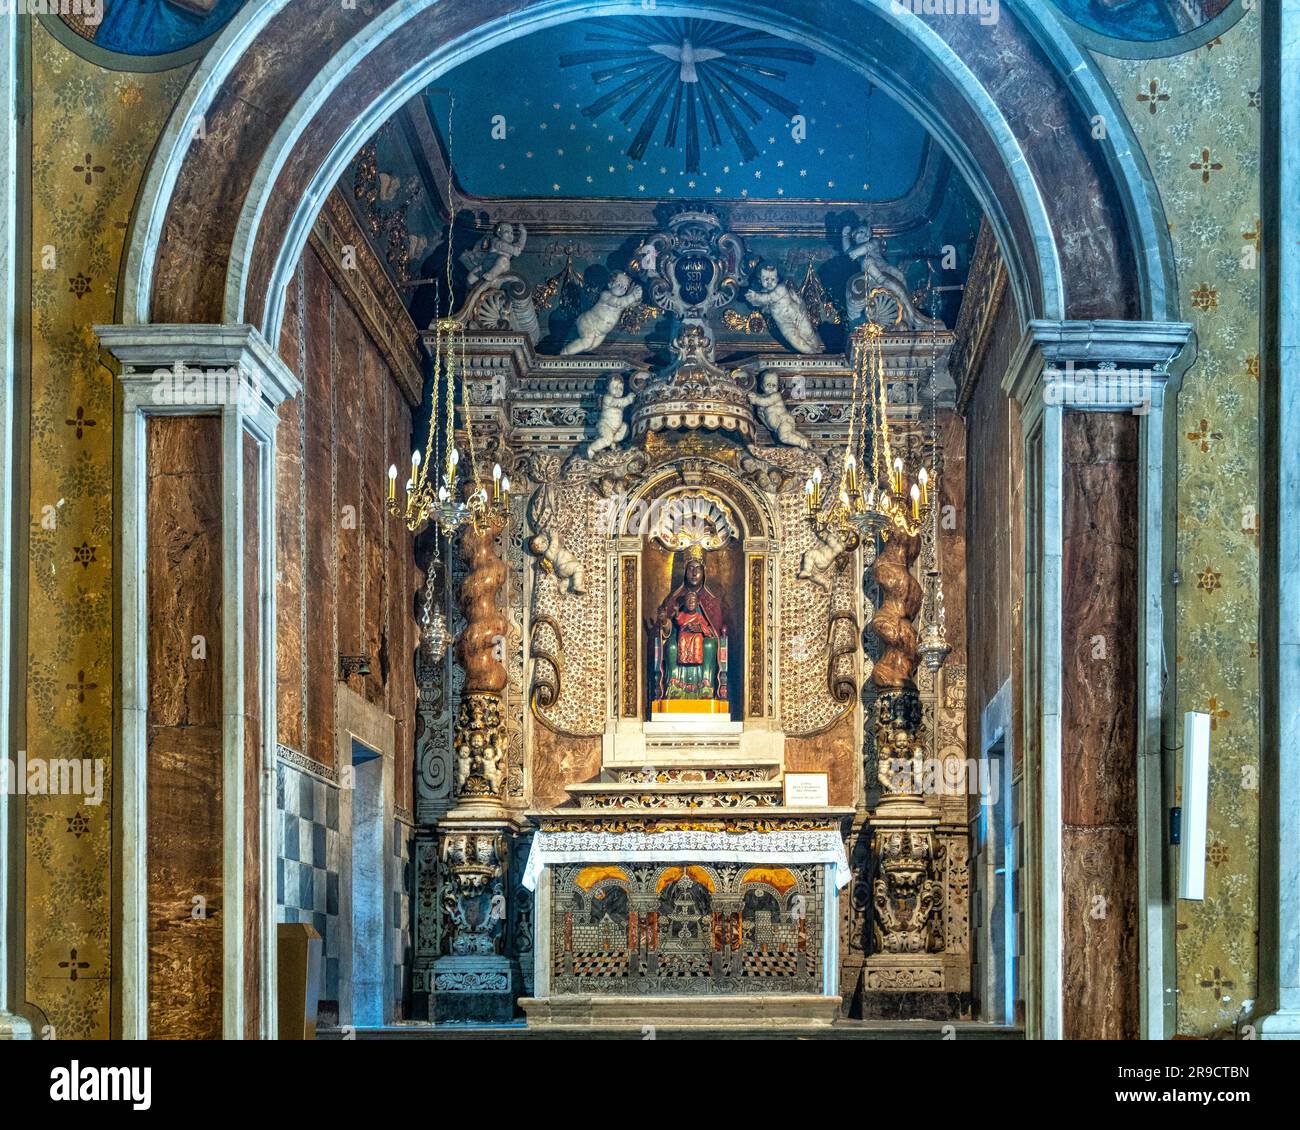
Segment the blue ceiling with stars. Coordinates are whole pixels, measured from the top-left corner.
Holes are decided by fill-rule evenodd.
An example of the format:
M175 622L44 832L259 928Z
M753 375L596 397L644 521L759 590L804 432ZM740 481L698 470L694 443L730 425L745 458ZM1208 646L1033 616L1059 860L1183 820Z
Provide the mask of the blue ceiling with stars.
M918 178L926 132L905 111L858 73L783 39L737 26L704 20L624 17L574 21L515 40L456 67L424 96L445 145L450 107L456 177L465 190L478 196L820 199L886 200L904 196Z

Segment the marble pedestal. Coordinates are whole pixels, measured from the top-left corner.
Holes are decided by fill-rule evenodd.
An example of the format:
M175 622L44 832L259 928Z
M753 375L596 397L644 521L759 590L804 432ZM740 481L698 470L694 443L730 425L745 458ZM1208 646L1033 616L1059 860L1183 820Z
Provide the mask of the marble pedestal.
M431 1018L436 1024L459 1023L474 1023L479 1024L508 1023L513 1020L516 996L520 978L517 964L510 958L498 955L444 956L435 962L432 981Z

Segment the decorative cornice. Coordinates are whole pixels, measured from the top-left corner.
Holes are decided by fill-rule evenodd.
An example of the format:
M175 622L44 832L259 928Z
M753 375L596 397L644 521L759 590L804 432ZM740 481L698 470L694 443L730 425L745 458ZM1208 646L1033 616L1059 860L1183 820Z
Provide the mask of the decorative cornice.
M321 780L326 783L337 787L339 783L337 770L318 761L299 751L281 743L276 743L277 759L294 769Z
M1182 374L1195 358L1196 350L1193 328L1189 323L1109 320L1093 321L1034 320L1029 323L1003 380L1002 389L1023 405L1050 403L1087 410L1134 409L1150 402L1155 387L1176 389ZM1107 372L1119 369L1119 379Z
M104 362L124 384L144 381L154 385L158 374L173 369L177 363L191 368L210 369L231 369L239 367L261 382L266 400L273 407L298 395L302 384L253 325L181 324L144 324L140 325L97 325L93 327L105 351Z
M419 332L387 271L375 253L342 194L337 189L331 192L312 229L309 240L333 282L343 293L393 373L409 404L417 408L422 402L424 380L415 346ZM356 265L350 268L343 266L346 248L351 248Z
M992 332L1007 295L1008 272L991 227L985 217L982 221L964 292L955 332L955 341L950 358L951 375L956 384L956 410L961 414L973 394L983 361L992 338Z
M298 395L302 384L253 325L192 324L144 324L136 325L98 325L93 327L100 340L103 363L114 372L123 388L123 412L127 413L190 415L235 411L253 430L268 439L277 431L279 404Z

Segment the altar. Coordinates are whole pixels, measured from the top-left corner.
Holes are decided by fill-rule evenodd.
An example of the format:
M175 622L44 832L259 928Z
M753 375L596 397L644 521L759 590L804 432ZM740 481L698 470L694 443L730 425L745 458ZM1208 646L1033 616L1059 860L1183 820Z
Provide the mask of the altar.
M828 1024L839 1010L838 951L840 893L851 879L841 826L852 810L807 811L772 808L761 817L711 816L700 819L575 820L565 811L533 814L538 826L524 871L523 885L535 894L537 919L533 997L521 1001L531 1024L573 1023L581 1017L605 1023L646 1018L646 998L656 998L659 1018L680 1023L738 1013L778 1023ZM695 1008L689 1002L703 998L726 998Z

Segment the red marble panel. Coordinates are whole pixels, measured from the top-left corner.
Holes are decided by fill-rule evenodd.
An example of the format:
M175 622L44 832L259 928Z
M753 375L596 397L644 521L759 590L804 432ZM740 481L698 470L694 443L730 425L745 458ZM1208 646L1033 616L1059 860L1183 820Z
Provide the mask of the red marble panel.
M304 309L305 359L303 412L306 425L303 473L306 486L305 510L304 589L308 603L304 654L307 670L305 753L323 764L335 765L334 721L338 647L335 632L335 592L333 471L333 441L332 286L323 267L310 250L304 256Z
M147 819L149 1034L155 1038L220 1038L222 1034L222 555L221 420L217 417L151 417L146 430L147 499L148 686Z
M1140 1034L1136 900L1137 851L1135 830L1123 828L1066 826L1062 832L1064 1034L1067 1039L1133 1040Z
M264 717L261 690L261 557L259 444L247 433L243 436L242 465L244 499L242 559L244 598L244 774L244 965L245 1039L258 1037L260 1006L261 872L261 830L259 812Z
M1136 780L1137 730L1138 418L1130 413L1079 413L1066 413L1064 424L1064 477L1062 739L1064 1017L1066 1038L1136 1038L1139 1033L1137 954Z
M303 394L280 405L276 442L276 603L277 741L301 752L304 747L303 640L303 545L301 522L304 489L301 417ZM286 314L279 345L279 355L301 381L303 373L302 327L298 309L300 271L286 292Z
M852 712L822 734L806 738L787 738L785 744L785 770L792 772L824 772L828 774L829 804L837 806L851 806L856 803L857 741Z
M965 458L959 460L965 493L950 498L956 479L942 487L946 501L958 507L958 526L969 540L966 558L964 633L968 668L967 709L967 736L970 755L976 756L986 748L992 736L981 733L982 712L1012 674L1017 638L1016 618L1024 590L1015 569L1014 537L1020 513L1013 501L1013 483L1022 445L1018 429L1012 430L1009 400L1000 385L1022 334L1014 302L1008 291L997 310L969 403L966 407ZM950 631L956 614L952 604L947 615ZM1011 743L1018 757L1020 742ZM945 540L954 536L945 530Z
M565 784L593 780L601 770L601 739L597 737L572 737L556 733L542 724L533 728L533 744L531 754L533 797L535 807L542 808L558 805L566 799Z
M384 505L388 459L384 404L392 376L373 342L366 336L362 341L360 370L361 400L359 535L361 542L361 567L364 571L362 618L363 651L372 657L370 675L363 680L362 692L370 702L388 706L388 685L392 680L388 608L391 597L385 568L386 548L386 511Z
M361 344L364 332L356 316L336 292L334 302L335 525L338 608L338 652L345 655L369 654L372 665L378 662L377 654L367 653L362 623L364 577L362 551L361 453L364 440L362 401Z

